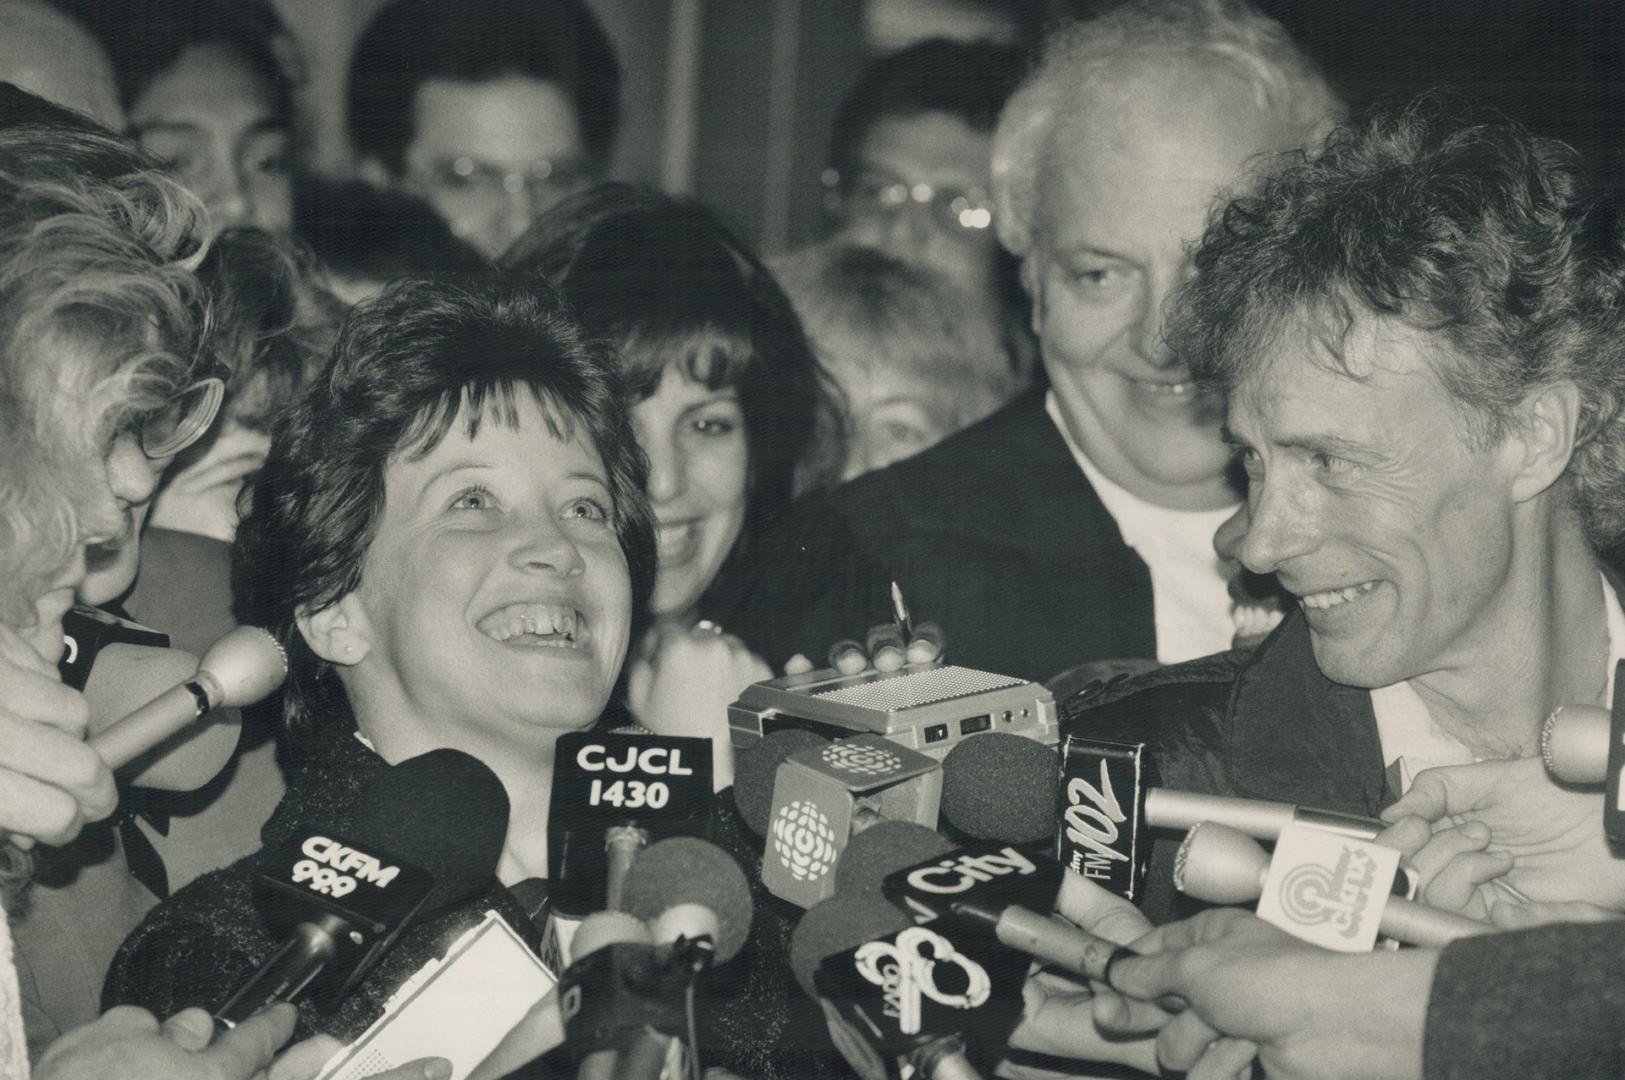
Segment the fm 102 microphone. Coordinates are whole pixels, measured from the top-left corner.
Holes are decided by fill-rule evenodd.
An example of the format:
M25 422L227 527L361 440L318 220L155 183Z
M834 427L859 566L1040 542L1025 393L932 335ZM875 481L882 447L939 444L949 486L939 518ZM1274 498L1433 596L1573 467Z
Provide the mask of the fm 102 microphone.
M86 742L114 769L126 764L214 709L243 707L262 700L281 686L288 672L287 658L280 644L266 630L241 625L219 638L205 653L195 674L91 737Z
M1076 873L1132 901L1141 899L1151 849L1144 832L1149 827L1183 832L1204 821L1220 823L1258 840L1273 841L1288 825L1299 824L1358 839L1372 839L1387 826L1379 820L1279 802L1194 793L1156 786L1157 773L1145 743L1125 744L1069 736L1062 748L1062 818L1056 857Z
M454 906L490 886L505 838L509 808L503 785L485 764L458 750L440 749L388 768L361 796L352 822L296 831L286 843L263 854L255 898L272 936L285 935L283 944L213 1013L218 1027L229 1028L274 1003L292 1001L317 979L315 1002L330 1011L359 981L417 915Z
M1491 932L1491 926L1393 894L1399 852L1364 840L1326 833L1311 826L1292 825L1280 832L1273 861L1253 839L1227 826L1205 821L1190 830L1175 859L1174 884L1182 892L1209 903L1236 904L1260 901L1258 915L1300 938L1343 951L1370 950L1379 932L1396 941L1439 948L1460 937Z
M943 777L940 762L879 736L867 735L830 742L790 754L778 768L762 866L762 883L773 894L807 909L833 892L835 885L834 867L854 834L881 820L909 821L930 827L936 824Z
M550 906L559 914L576 919L620 904L619 891L637 850L652 842L678 835L704 835L709 832L712 789L712 757L708 739L640 734L573 732L560 737L556 745L548 827L549 847Z

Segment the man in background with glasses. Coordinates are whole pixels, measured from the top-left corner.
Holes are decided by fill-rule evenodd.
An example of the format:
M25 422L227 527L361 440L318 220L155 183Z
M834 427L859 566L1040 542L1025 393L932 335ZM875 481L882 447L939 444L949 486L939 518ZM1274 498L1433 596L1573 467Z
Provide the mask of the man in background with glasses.
M359 157L361 178L381 188L402 190L427 202L459 237L493 261L552 203L600 177L609 161L618 127L619 67L610 41L587 7L578 0L461 0L393 0L372 19L352 54L348 101L350 133Z
M999 247L991 209L990 162L993 133L1000 111L1021 77L1026 59L1016 45L929 39L874 61L844 98L837 114L823 181L827 207L836 222L834 242L880 251L906 264L943 275L974 300L1025 310L1012 260Z

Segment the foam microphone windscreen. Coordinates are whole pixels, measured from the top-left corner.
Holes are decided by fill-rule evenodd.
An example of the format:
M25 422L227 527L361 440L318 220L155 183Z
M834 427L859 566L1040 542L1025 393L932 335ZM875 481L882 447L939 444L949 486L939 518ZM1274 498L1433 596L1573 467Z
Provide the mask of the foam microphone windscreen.
M789 959L792 973L805 993L814 999L818 996L814 983L814 974L825 958L912 926L912 920L880 896L871 892L837 893L820 902L806 912L790 936Z
M1060 776L1058 756L1053 748L1022 736L993 732L966 739L955 746L943 760L943 788L940 813L951 825L973 838L1013 844L1026 844L1052 837L1057 829Z
M685 905L697 905L715 915L715 963L724 963L735 955L747 939L752 917L752 901L744 874L732 857L715 845L696 838L678 836L659 841L638 853L624 882L623 907L628 914L655 924L670 910Z
M882 820L854 836L841 853L835 869L835 894L854 892L878 892L884 879L893 872L954 851L954 844L934 830L917 823L898 820Z
M790 756L803 750L822 745L831 741L820 735L800 728L784 728L769 733L749 748L740 751L735 755L733 789L736 806L743 821L757 836L766 836L771 820L774 789L778 768Z
M501 781L487 765L463 751L443 748L403 761L380 774L359 801L345 838L365 850L374 847L400 855L433 875L435 884L421 910L427 914L456 904L488 887L499 861L508 828L509 800Z

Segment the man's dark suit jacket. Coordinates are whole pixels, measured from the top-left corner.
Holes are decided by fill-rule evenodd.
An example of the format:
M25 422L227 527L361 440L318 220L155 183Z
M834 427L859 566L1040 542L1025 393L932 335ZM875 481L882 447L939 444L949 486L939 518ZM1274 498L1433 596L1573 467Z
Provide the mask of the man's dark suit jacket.
M1084 660L1156 656L1151 583L1148 568L1126 544L1045 410L1043 391L1032 391L973 426L912 458L805 501L726 574L706 612L776 668L798 651L821 663L830 645L892 618L890 582L899 583L915 621L934 620L947 632L948 654L956 664L1041 681Z

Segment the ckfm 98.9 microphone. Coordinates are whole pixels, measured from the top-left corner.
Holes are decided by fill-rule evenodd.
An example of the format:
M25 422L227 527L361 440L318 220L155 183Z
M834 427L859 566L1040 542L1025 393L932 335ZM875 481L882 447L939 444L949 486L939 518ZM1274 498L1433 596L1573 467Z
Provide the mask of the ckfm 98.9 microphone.
M255 899L272 935L285 935L283 943L214 1013L218 1027L229 1028L272 1004L293 1000L311 986L321 1009L334 1008L416 917L457 905L491 885L506 835L509 805L503 785L485 764L458 750L439 749L391 767L358 796L355 816L350 822L298 830L284 844L263 854Z

